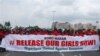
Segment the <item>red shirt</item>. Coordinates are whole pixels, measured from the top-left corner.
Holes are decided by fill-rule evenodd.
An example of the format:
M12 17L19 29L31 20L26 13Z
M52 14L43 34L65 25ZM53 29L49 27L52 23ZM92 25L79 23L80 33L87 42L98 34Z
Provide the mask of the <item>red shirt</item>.
M23 35L25 33L22 31L21 30L20 35Z
M67 34L69 33L65 32L61 35L69 35Z
M34 32L30 32L30 34L34 34Z
M2 32L0 32L0 37L4 37L6 35Z
M53 35L57 35L55 36L59 35L59 32L56 30L54 30L53 33Z

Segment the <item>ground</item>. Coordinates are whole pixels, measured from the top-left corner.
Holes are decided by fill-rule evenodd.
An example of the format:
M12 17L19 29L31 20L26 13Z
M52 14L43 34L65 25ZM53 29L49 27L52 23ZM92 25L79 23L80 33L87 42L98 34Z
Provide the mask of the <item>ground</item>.
M64 53L58 52L37 52L39 53L35 52L29 52L31 53L27 52L0 52L0 56L100 56L100 51L88 51L84 52L62 52Z

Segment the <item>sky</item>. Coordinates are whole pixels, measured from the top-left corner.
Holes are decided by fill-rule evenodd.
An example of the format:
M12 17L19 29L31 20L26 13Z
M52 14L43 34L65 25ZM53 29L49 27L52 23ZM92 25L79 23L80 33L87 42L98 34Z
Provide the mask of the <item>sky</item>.
M56 21L61 22L69 22L73 24L76 23L81 23L79 22L86 23L94 23L95 25L96 21L100 21L100 0L0 0L0 23L4 23L6 21L10 21L13 27L18 26L16 25L21 26L25 26L25 27L30 25L34 26L37 25L44 28L46 27L48 27L46 28L51 27L52 22ZM100 26L100 23L99 24Z

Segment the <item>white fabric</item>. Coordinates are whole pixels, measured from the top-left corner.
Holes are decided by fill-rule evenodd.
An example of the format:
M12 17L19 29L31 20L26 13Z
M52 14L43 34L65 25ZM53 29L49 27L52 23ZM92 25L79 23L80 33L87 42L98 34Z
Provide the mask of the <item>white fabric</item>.
M99 50L99 46L100 42L99 41L99 37L96 35L86 36L82 37L84 36L61 36L47 35L9 35L5 37L2 42L2 47L3 47L10 51L18 51L33 52L64 52L79 51L94 51ZM54 42L55 43L57 43L55 45L49 44ZM26 42L21 42L21 40L26 41L28 41ZM32 42L33 40L36 41L38 42ZM31 42L28 43L29 40ZM35 47L34 44L33 43L35 43ZM53 42L51 42L52 40ZM69 41L71 42L68 42ZM93 42L90 42L91 41ZM71 44L68 44L69 43ZM86 45L87 44L89 45Z

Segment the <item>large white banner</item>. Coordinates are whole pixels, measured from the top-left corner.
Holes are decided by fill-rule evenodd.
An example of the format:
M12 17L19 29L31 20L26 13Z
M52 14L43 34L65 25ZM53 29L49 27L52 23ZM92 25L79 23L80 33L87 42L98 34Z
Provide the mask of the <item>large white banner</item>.
M2 47L3 47L10 51L18 51L33 52L64 52L79 51L94 51L99 50L99 39L98 35L90 35L86 36L88 35L82 36L61 36L47 35L10 35L6 36L2 41L2 45L1 43Z

